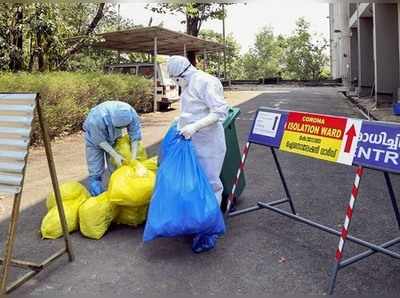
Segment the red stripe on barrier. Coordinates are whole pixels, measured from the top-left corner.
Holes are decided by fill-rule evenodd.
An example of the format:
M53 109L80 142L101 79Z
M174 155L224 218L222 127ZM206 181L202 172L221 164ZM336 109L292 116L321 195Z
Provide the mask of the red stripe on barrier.
M348 207L346 213L350 220L351 220L353 212L352 208L349 206Z
M348 235L348 229L347 231L344 227L341 232L341 237L344 239L346 239Z
M246 143L245 150L244 151L244 155L247 155L249 148L250 143Z
M247 142L243 151L242 157L241 158L241 162L238 170L236 176L231 192L228 198L227 212L229 212L230 206L233 202L233 199L235 195L235 191L239 182L242 171L244 171L244 167L247 156L249 150L250 144L250 142Z
M364 168L362 167L358 167L356 171L357 175L362 176L364 171Z
M336 254L336 258L337 262L341 262L340 261L342 257L342 252L338 249L337 248Z
M342 228L339 246L336 252L336 261L339 263L341 260L343 253L343 249L344 245L349 233L349 229L353 213L354 208L355 207L350 205L352 201L352 199L356 200L358 195L358 190L359 184L356 188L356 185L357 181L360 181L364 171L363 167L358 167L356 171L356 173L355 182L353 183L352 192L350 199L350 202L347 208L346 213L346 219L344 227ZM346 225L347 217L348 218L347 227Z

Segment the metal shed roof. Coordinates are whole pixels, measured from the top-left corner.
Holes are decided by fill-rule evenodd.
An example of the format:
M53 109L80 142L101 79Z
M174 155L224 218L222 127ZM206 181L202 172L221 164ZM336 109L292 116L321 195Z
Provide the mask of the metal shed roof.
M183 33L156 26L152 26L121 31L103 33L98 35L103 38L103 40L95 44L96 47L122 51L123 52L130 52L153 53L155 38L157 39L157 53L163 55L182 55L186 48L186 52L192 51L204 53L205 52L218 52L223 51L224 47L222 44L215 42L209 41Z

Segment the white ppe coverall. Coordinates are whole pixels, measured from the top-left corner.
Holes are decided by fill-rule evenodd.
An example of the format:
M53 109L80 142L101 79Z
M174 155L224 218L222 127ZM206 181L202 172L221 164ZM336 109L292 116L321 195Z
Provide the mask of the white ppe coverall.
M228 106L224 99L223 87L220 81L214 77L193 67L185 57L177 56L172 56L168 62L168 71L171 77L176 80L180 80L179 85L183 87L181 98L181 113L178 122L178 129L181 130L188 125L195 125L205 119L211 114L215 120L210 124L206 122L206 126L202 125L200 129L193 133L191 137L198 160L206 175L215 193L219 204L221 204L223 188L220 176L226 151L225 134L224 135L223 121L227 118Z

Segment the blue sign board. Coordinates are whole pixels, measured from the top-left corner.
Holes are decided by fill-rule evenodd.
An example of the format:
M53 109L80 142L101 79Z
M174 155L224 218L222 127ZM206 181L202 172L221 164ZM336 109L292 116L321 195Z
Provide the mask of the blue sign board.
M355 164L390 172L400 173L400 125L389 123L367 121L363 121L360 135L358 138L358 144L354 160Z
M260 108L257 112L255 120L253 122L252 128L249 137L250 142L268 146L275 147L279 148L284 132L288 114L286 111L271 109L264 108Z
M363 124L354 132L354 145L356 149L352 152L353 164L369 168L400 174L400 124L374 121L364 121L356 119L347 118L348 124L358 121ZM276 148L280 148L282 139L286 131L289 114L298 112L287 111L269 108L259 108L253 122L251 131L248 138L249 142ZM344 137L342 151L346 148L346 142Z

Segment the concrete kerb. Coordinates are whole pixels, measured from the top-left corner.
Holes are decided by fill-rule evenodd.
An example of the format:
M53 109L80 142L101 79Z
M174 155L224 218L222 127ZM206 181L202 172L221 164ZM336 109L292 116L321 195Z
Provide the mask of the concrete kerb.
M386 108L372 109L367 105L373 102L367 98L360 98L355 96L344 94L346 93L339 92L352 104L354 108L358 110L364 117L370 120L390 122L400 122L400 117L394 115L391 108Z

